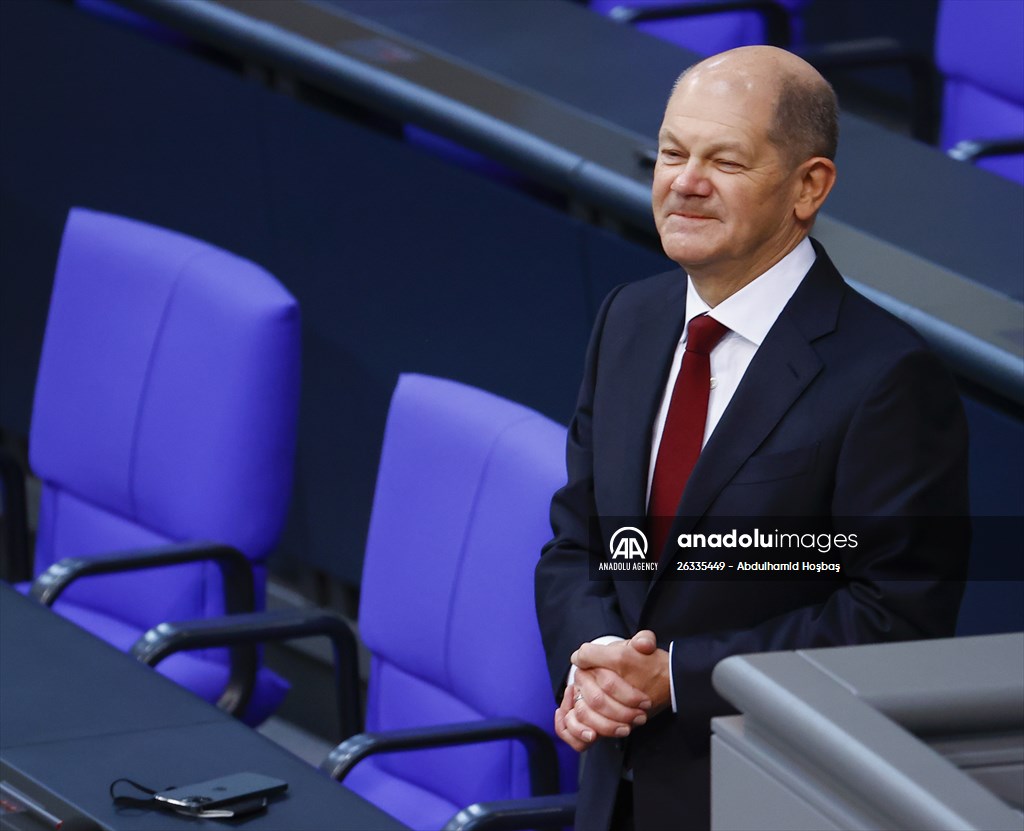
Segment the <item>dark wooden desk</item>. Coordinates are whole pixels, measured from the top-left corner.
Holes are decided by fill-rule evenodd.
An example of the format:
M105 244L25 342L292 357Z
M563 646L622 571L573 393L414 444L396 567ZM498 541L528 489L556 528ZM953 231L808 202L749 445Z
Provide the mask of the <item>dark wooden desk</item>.
M43 607L0 584L0 762L43 785L106 829L126 830L224 829L224 822L197 820L159 812L114 807L108 793L109 784L122 776L153 787L181 785L239 771L255 771L288 781L288 794L272 802L267 812L240 823L248 831L343 831L347 829L391 831L405 826L246 726Z

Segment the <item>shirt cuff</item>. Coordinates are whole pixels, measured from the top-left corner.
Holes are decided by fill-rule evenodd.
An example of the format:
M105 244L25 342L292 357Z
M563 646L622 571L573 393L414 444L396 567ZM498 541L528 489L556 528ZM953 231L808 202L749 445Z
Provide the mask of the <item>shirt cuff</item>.
M678 712L677 708L676 693L674 685L673 660L674 641L670 641L669 648L669 673L670 691L671 707L673 714Z

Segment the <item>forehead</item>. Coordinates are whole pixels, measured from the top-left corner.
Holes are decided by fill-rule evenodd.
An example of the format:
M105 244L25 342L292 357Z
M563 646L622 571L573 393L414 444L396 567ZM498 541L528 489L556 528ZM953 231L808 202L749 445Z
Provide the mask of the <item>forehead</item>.
M722 143L753 144L757 145L767 141L774 113L775 91L771 86L748 74L712 72L698 72L683 79L668 101L662 127L662 133L670 133L676 137L691 136L704 138Z

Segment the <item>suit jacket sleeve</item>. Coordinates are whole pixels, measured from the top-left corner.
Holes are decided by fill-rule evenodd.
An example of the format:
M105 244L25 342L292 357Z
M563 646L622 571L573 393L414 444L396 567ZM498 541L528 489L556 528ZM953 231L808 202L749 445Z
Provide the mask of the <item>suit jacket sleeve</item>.
M539 623L556 699L560 699L570 664L570 655L583 643L604 635L630 636L620 614L612 581L591 581L589 573L589 518L596 516L593 474L592 424L594 388L601 338L609 308L619 288L609 294L599 311L587 352L584 375L574 415L568 430L566 456L568 483L553 496L551 508L551 523L555 537L545 546L535 572L535 597Z
M969 544L966 421L952 380L936 357L923 348L903 354L877 375L854 411L839 445L831 507L832 516L852 518L862 533L857 550L842 553L843 580L834 591L815 602L741 629L707 632L673 639L673 676L681 716L706 726L708 718L730 709L711 687L711 672L717 662L733 654L952 636L961 599Z

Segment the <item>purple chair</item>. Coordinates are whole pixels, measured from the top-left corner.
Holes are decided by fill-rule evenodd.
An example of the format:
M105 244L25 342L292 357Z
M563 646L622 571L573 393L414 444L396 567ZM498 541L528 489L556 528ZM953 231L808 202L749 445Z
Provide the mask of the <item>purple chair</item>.
M936 36L936 62L944 77L941 146L955 158L971 162L1024 185L1024 3L1019 0L943 0L939 7Z
M802 40L802 12L810 0L589 0L588 5L592 10L622 22L631 24L640 30L703 55L709 55L740 46L758 44L771 44L786 48Z
M896 68L906 73L913 92L908 125L912 136L931 145L936 142L937 116L935 109L935 73L931 57L920 54L890 37L873 37L811 45L804 43L804 13L811 0L587 0L591 9L618 21L702 55L709 55L744 45L769 44L793 51L830 78L837 74L868 69ZM1006 5L1020 5L1019 0L1009 0Z
M142 634L163 621L249 611L263 603L266 559L283 526L291 485L299 385L300 324L297 303L273 277L255 264L186 236L120 217L75 207L70 213L62 240L37 382L30 434L30 463L43 485L31 593L83 627L127 652ZM226 650L208 650L173 656L159 670L204 698L236 711L246 704L223 696L229 678ZM288 685L263 668L244 717L254 724L280 704Z
M559 765L551 741L554 708L534 607L532 574L542 546L549 538L548 510L552 492L564 483L564 428L528 408L458 383L420 375L402 375L393 397L387 422L364 563L359 620L361 638L372 653L365 732L340 744L322 767L346 785L415 829L439 829L464 805L576 790L576 754L559 741Z

